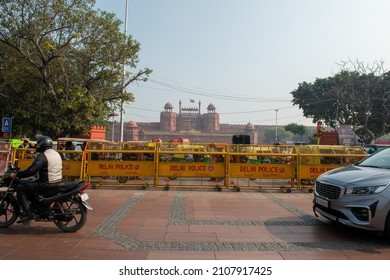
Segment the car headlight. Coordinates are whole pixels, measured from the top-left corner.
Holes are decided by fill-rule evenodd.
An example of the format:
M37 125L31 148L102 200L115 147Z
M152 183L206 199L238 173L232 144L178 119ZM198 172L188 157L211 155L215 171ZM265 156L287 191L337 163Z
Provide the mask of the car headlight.
M384 185L386 186L379 186L361 187L356 187L346 188L345 194L348 195L365 195L376 194L381 192L386 189L388 185Z

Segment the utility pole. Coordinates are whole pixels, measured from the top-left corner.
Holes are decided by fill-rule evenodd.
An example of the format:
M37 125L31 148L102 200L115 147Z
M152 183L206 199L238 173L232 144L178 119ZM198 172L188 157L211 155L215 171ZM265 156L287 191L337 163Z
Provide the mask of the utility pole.
M123 97L122 95L121 101L120 114L120 142L123 142L123 131L124 129L123 125L124 103ZM126 38L127 36L127 29L128 11L128 0L126 0L125 16L124 31ZM123 90L122 94L123 96L125 92L125 90L126 90L124 86L125 82L126 66L124 61L123 64L123 75L122 80Z
M278 143L278 124L277 120L278 120L277 116L279 109L276 109L274 110L276 114L276 122L275 137L275 143Z

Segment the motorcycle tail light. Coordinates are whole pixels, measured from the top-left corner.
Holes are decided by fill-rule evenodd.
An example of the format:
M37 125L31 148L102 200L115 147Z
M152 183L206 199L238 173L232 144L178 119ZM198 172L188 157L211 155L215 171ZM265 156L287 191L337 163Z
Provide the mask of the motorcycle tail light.
M90 184L89 183L85 183L81 188L80 191L83 191L88 188Z

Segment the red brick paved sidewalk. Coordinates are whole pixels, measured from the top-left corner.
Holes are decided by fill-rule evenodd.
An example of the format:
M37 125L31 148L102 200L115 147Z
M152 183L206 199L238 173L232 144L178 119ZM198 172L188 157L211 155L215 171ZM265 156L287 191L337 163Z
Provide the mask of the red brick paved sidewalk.
M249 191L236 192L228 191L217 192L208 190L173 190L165 191L157 189L138 190L134 189L92 189L88 191L94 210L89 212L86 226L77 233L63 233L51 223L33 223L28 229L17 223L6 229L0 229L0 258L13 260L28 259L48 259L61 260L86 259L91 260L110 259L114 260L127 259L149 260L168 259L183 259L218 260L231 259L302 260L390 259L390 243L383 240L377 234L340 227L320 218L316 218L312 211L312 194L301 192L290 193L271 191L267 192Z

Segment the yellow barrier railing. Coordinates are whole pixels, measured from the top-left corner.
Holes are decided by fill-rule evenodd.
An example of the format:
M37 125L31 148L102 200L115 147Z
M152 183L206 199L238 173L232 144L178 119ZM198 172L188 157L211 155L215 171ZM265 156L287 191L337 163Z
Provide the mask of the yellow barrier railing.
M229 152L228 154L230 159L228 167L228 177L229 183L228 187L239 191L243 188L258 189L284 189L288 191L298 187L295 181L295 174L298 157L296 146L290 145L241 145L229 145Z
M95 186L160 187L167 189L171 187L196 188L214 188L218 190L222 187L239 191L243 189L278 189L290 192L292 189L312 191L314 180L321 174L329 170L356 162L366 156L364 148L357 147L314 145L308 146L277 145L215 144L152 143L144 142L124 143L96 142L87 143L85 151L78 151L58 150L63 159L63 173L65 181L83 178ZM13 152L12 162L16 163L21 170L27 168L35 158L35 150L16 148Z
M307 189L312 190L316 178L323 173L330 170L347 165L352 164L366 157L365 150L361 147L337 146L317 145L310 145L306 146L301 146L298 148L299 158L299 162L297 171L297 175L300 189Z
M221 186L226 185L225 179L227 174L226 145L216 144L193 144L171 143L159 143L157 147L157 156L156 160L157 164L156 177L156 186L163 186L167 190L171 187L211 188L221 191Z
M64 181L71 181L84 178L85 153L81 151L63 150L58 150L63 160L62 163L62 172L64 177ZM35 149L15 148L13 153L13 157L12 162L18 166L22 170L28 168L33 162L35 158Z

